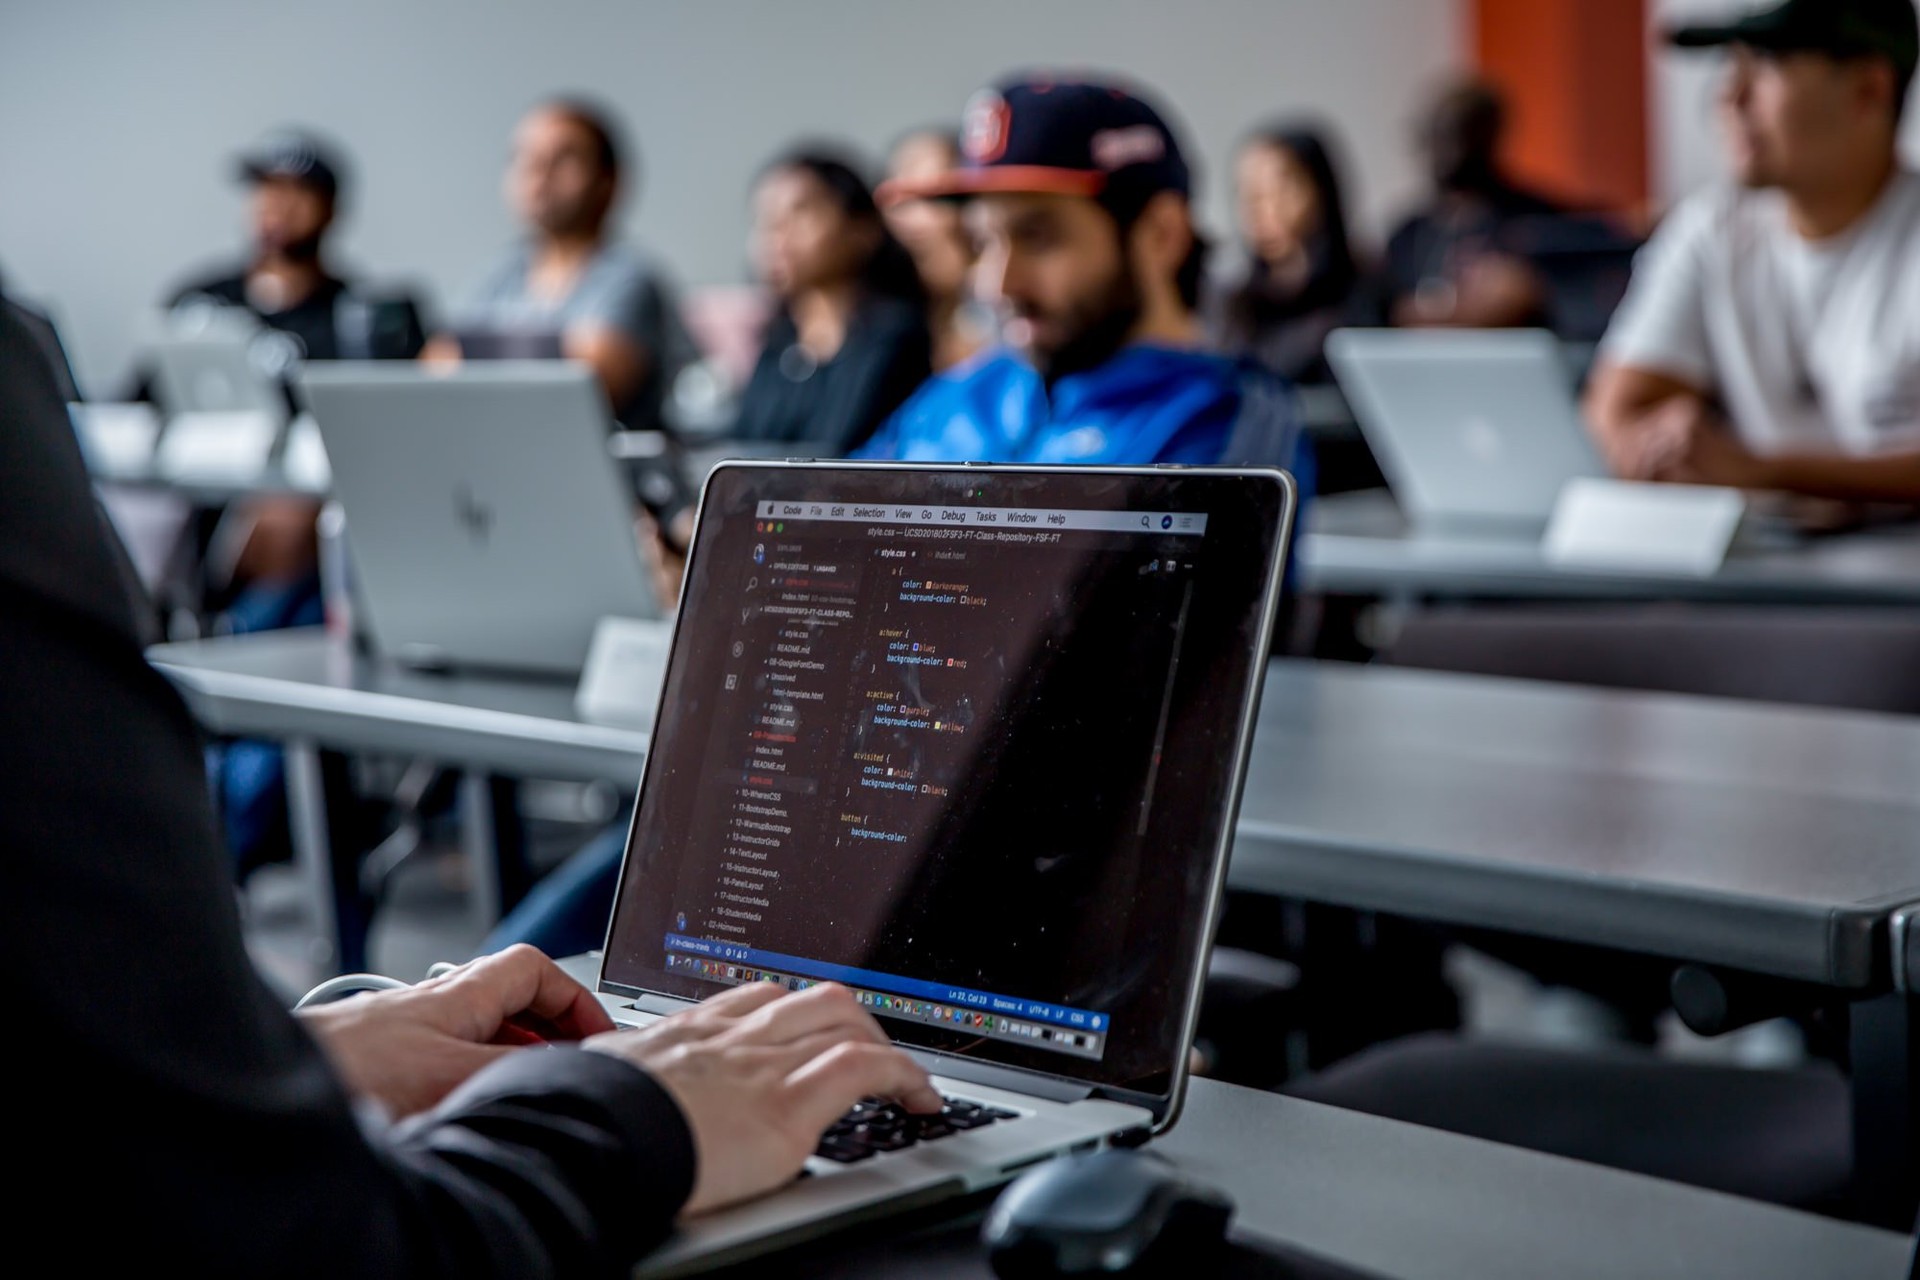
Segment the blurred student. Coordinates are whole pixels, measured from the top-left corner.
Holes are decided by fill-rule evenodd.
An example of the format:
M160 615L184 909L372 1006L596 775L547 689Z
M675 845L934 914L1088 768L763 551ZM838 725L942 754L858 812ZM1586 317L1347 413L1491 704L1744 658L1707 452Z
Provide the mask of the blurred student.
M244 262L220 269L175 291L169 304L177 312L208 306L243 309L269 328L289 336L302 360L411 359L421 351L425 339L418 306L405 294L367 289L334 271L327 244L344 200L344 165L327 143L304 131L283 131L269 136L239 159L239 172L249 186L249 245ZM240 633L318 624L321 620L315 498L257 495L239 500L221 517L220 536L227 562L205 601L221 631ZM230 850L240 871L289 854L281 752L278 744L245 740L222 744L208 753L211 778Z
M1391 235L1379 276L1372 284L1372 321L1403 327L1508 327L1547 323L1551 301L1547 282L1529 256L1530 243L1564 210L1552 200L1521 187L1506 175L1497 159L1507 123L1507 106L1497 89L1469 79L1444 87L1422 114L1417 138L1433 188L1427 206L1406 219Z
M589 364L605 390L614 420L630 429L657 428L674 377L695 355L672 292L660 270L640 251L613 239L612 217L628 184L631 162L611 115L576 99L555 99L532 109L517 127L505 183L506 201L526 232L455 312L453 333L436 336L427 353L430 360L563 357Z
M792 442L819 456L841 456L864 441L932 372L925 295L912 258L887 229L867 185L847 162L828 153L804 149L779 157L763 171L754 188L751 245L756 271L777 301L755 369L741 397L734 435L745 440Z
M1681 28L1669 37L1677 46L1731 46L1720 107L1735 183L1694 196L1674 210L1636 263L1632 287L1603 344L1587 405L1593 432L1621 476L1785 491L1840 501L1920 503L1920 175L1898 159L1897 134L1920 47L1913 0L1790 0L1771 9L1714 26Z
M975 263L974 246L957 207L949 201L905 198L892 201L884 211L889 228L912 256L928 298L928 319L932 337L932 364L937 372L953 368L983 350L993 338L992 319L972 296L970 276ZM889 158L887 179L898 190L938 178L960 166L962 157L958 134L930 127L907 134L894 145Z
M1012 79L973 97L962 124L965 165L946 174L889 188L891 198L964 200L964 219L980 254L975 283L1001 314L1004 344L930 381L861 451L863 457L901 460L1090 463L1293 461L1297 437L1281 389L1266 372L1206 351L1196 308L1207 247L1192 223L1189 168L1163 116L1134 93L1115 85L1034 76Z
M412 359L423 349L424 334L418 305L404 292L368 288L335 272L326 248L344 197L343 165L334 151L314 135L292 130L271 134L239 159L238 171L249 186L249 245L243 262L216 270L175 290L168 303L175 312L203 306L244 309L263 325L290 337L300 359ZM241 606L236 628L250 630L317 621L316 546L312 524L319 504L306 498L255 498L245 501L235 519L249 530L235 541L238 549L232 574L234 592L258 583L272 589L271 598L257 594ZM143 371L135 398L152 398L151 376Z
M1281 123L1260 130L1242 144L1235 163L1238 222L1249 265L1238 279L1220 281L1207 297L1207 325L1216 345L1228 354L1249 356L1290 382L1324 382L1330 377L1323 354L1325 337L1345 319L1361 275L1349 242L1342 188L1324 132L1311 124Z
M343 164L323 141L307 133L289 130L271 135L239 159L239 172L249 186L249 245L244 260L196 279L175 290L168 303L175 309L202 303L245 309L267 326L292 336L304 359L411 359L421 351L424 337L418 305L406 294L369 290L336 273L328 259L327 242L343 200Z

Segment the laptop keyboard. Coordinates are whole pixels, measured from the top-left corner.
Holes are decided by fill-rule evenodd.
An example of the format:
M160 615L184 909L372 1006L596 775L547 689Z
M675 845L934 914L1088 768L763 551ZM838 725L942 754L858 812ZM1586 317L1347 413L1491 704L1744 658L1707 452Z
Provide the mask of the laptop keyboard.
M1016 1112L949 1097L940 1112L922 1115L908 1112L891 1101L877 1098L863 1099L824 1133L815 1155L844 1164L863 1160L880 1153L896 1151L995 1123L1019 1118Z

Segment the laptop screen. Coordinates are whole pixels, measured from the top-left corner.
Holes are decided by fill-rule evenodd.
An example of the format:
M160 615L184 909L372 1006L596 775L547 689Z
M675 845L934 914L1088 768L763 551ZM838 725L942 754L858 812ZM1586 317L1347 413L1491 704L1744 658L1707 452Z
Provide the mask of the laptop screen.
M603 968L608 989L698 997L744 982L843 982L903 1042L1151 1095L1168 1093L1187 1026L1236 794L1238 732L1261 671L1289 504L1278 473L728 465L714 472L705 502Z

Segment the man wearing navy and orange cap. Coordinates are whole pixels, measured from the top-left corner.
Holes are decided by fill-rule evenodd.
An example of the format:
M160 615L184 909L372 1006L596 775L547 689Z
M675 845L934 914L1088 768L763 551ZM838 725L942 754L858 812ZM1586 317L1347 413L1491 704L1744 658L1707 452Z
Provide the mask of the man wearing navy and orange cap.
M974 96L963 119L964 166L926 181L882 188L882 199L939 198L964 200L966 221L981 253L975 282L1001 313L1005 342L926 384L861 451L864 457L889 460L1102 463L1259 461L1297 464L1297 440L1282 386L1253 368L1201 350L1202 333L1194 311L1206 247L1191 222L1189 168L1164 117L1135 93L1110 84L1023 75Z

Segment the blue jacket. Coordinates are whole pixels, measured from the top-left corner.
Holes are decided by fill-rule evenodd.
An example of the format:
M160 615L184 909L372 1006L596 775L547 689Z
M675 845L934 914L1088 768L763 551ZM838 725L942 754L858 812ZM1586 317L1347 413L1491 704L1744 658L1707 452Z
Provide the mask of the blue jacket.
M1098 367L1062 377L1049 389L1034 368L1007 349L994 349L928 382L854 455L866 459L900 461L972 461L1045 464L1264 463L1293 466L1305 492L1311 481L1297 472L1305 461L1286 386L1256 366L1197 351L1136 343Z

